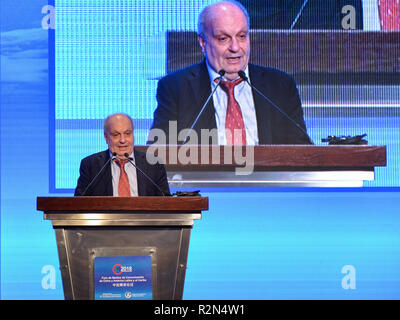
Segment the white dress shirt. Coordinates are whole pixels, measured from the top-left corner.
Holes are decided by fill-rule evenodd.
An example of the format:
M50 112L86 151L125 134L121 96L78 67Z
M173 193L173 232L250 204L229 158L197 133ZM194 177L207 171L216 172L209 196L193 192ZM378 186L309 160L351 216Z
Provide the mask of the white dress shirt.
M124 167L128 177L130 188L131 197L132 196L138 196L137 172L136 168L129 162L127 162ZM113 196L118 196L118 187L120 175L120 168L118 164L114 161L111 161L112 180L113 190ZM130 156L132 159L131 161L136 165L134 156L132 151ZM111 153L110 152L110 157L112 157Z
M234 91L235 98L241 108L246 134L246 141L247 145L258 145L258 136L257 121L252 92L251 87L244 81L235 86ZM226 145L225 124L228 100L227 95L220 86L219 86L214 94L213 99L214 106L216 113L215 113L218 135L218 145ZM213 90L217 84L214 80L220 77L218 73L214 71L207 61L206 61L211 83L211 90ZM248 67L246 67L245 73L249 80Z

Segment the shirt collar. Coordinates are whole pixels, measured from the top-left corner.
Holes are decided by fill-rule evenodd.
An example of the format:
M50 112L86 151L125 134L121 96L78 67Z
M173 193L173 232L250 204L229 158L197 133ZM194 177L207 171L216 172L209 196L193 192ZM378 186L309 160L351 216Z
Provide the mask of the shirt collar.
M135 160L134 156L134 152L132 150L132 152L129 156L131 159L132 160L134 161ZM112 158L112 154L110 150L109 149L109 154L110 158Z
M206 64L208 72L210 79L210 81L212 85L216 85L216 84L214 80L220 77L220 76L209 64L207 59L204 60L206 60ZM249 79L248 69L248 65L247 65L245 70L244 71L248 79ZM224 80L228 80L226 79L223 77ZM236 80L235 78L234 80ZM239 79L239 76L238 77Z

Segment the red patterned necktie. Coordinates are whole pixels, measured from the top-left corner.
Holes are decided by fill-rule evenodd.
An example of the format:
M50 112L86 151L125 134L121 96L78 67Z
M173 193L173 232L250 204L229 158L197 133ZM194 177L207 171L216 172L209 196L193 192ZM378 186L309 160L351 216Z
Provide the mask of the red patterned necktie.
M227 110L225 124L226 136L228 145L246 145L246 133L242 113L239 105L234 96L234 87L238 84L244 80L241 78L234 81L221 81L220 85L223 90L227 93L228 99Z
M120 176L118 186L118 196L123 197L127 197L131 196L130 191L130 187L128 178L127 173L126 173L124 168L125 164L130 160L126 159L122 160L118 159L113 160L117 163L120 168Z
M389 31L391 31L400 30L400 1L398 0L380 0L378 1L379 7L379 11L381 26L382 30Z

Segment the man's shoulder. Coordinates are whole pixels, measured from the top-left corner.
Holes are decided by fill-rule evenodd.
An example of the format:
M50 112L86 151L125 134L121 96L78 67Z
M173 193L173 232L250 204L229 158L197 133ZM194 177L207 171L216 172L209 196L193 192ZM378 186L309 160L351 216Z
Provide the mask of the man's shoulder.
M176 81L180 79L184 79L188 77L193 76L192 77L202 73L202 72L207 71L204 60L201 62L197 63L175 71L169 73L163 77L162 77L160 81Z
M109 157L109 153L108 149L103 151L102 151L89 155L82 159L82 162L90 162L94 161L98 159L105 159Z
M150 163L147 159L146 152L140 151L134 148L134 155L136 164L140 165L139 166L158 167L163 167L163 164L162 164L158 162L154 163Z
M134 154L135 158L139 157L144 158L146 155L146 153L142 151L140 151L135 148L134 149Z

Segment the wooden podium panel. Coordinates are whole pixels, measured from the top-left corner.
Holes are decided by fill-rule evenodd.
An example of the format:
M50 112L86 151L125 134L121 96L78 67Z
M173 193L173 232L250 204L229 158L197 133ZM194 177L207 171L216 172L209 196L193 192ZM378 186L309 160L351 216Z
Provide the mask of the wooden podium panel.
M193 145L177 146L157 146L137 146L136 148L151 155L155 153L166 166L169 183L171 187L195 187L208 186L212 187L227 186L272 186L337 187L363 187L363 181L374 180L374 167L379 166L386 166L386 146L348 145L315 146L311 145L263 145L242 147L212 146L197 146Z

